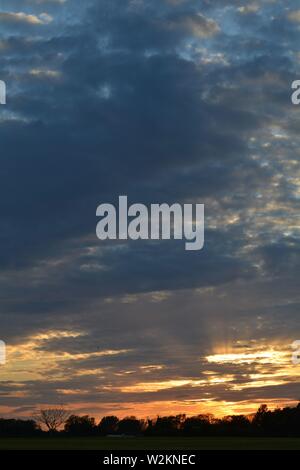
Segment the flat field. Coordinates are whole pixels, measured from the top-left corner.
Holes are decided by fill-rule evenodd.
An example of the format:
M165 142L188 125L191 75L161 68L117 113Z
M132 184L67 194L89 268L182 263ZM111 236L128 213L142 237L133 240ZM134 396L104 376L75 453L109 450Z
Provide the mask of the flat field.
M212 438L192 437L176 438L168 437L134 438L130 437L114 438L110 437L76 438L60 437L56 438L50 437L44 437L40 438L0 438L0 450L225 450L300 450L300 438L245 438L223 437Z

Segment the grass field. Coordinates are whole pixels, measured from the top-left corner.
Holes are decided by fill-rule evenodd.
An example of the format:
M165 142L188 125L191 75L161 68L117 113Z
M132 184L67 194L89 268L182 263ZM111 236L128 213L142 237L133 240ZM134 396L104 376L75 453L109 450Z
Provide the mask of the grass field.
M0 439L0 450L225 450L300 450L300 438L226 438L200 438L196 437L176 438L81 438L61 438L10 438Z

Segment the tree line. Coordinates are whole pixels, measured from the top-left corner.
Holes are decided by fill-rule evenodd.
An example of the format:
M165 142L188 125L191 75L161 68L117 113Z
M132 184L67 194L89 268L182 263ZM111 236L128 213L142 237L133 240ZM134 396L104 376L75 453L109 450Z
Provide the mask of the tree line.
M257 436L300 437L300 403L295 407L278 408L272 411L268 409L267 405L261 405L255 414L246 416L242 415L227 416L219 419L210 414L200 414L196 416L188 417L183 414L171 416L159 416L154 419L138 419L132 415L121 419L115 416L104 416L98 424L94 418L88 415L82 416L68 413L64 408L43 409L31 419L24 420L20 419L8 419L0 418L0 437L24 437L53 435L62 436L112 436L117 435L140 436Z

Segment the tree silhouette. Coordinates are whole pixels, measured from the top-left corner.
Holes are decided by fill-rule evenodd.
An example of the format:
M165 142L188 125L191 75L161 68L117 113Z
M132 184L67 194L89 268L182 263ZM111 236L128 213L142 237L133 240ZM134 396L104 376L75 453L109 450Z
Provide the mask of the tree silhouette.
M52 408L48 409L41 409L38 414L36 414L34 418L36 422L42 425L46 426L49 432L55 432L65 423L68 418L69 414L64 408Z
M95 434L97 429L95 422L95 418L87 416L89 415L81 416L72 415L68 417L65 423L64 430L68 433L75 436L86 436Z
M231 436L300 437L300 403L295 407L278 408L273 411L269 410L267 405L261 405L254 415L231 415L218 420L209 414L202 414L197 416L187 417L182 414L170 416L165 416L144 420L131 416L119 420L117 416L109 416L103 417L97 426L95 419L87 415L83 416L70 415L64 408L41 409L39 413L35 416L35 420L8 419L0 418L0 437L37 436L45 432L36 423L40 424L50 433L54 433L58 436L68 435L89 436L93 435L106 436L112 434L155 436ZM58 432L64 423L64 431Z
M103 417L98 426L99 431L101 435L105 435L114 434L117 430L119 419L115 416L105 416L107 417Z
M196 416L188 418L187 418L183 424L183 430L184 434L189 435L201 436L206 435L210 435L212 431L213 427L211 424L213 423L213 416L210 414L203 414Z
M186 416L182 414L174 416L168 416L162 417L158 416L155 422L152 422L151 426L148 430L148 435L159 435L163 436L172 435L176 435L181 430L184 425L185 420Z
M31 420L11 419L6 419L0 418L0 437L21 437L38 435L42 432L35 421Z
M139 420L135 417L134 416L130 416L123 419L118 423L118 433L122 434L131 435L138 435L142 433L144 425L144 421L143 420Z

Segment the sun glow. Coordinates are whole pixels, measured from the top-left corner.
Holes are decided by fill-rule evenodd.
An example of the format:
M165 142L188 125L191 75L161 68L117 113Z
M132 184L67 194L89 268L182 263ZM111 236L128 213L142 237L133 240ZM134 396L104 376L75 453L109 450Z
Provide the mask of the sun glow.
M266 403L271 407L288 405L293 402L286 397L276 399L269 397L268 388L300 382L300 369L293 365L291 359L292 352L289 348L290 340L268 346L253 339L245 345L243 341L237 341L229 345L212 348L212 354L199 358L199 375L194 376L176 374L163 363L145 364L141 363L119 368L105 362L116 356L127 354L131 350L123 349L117 350L109 349L82 351L82 347L74 348L74 341L84 341L88 334L84 331L60 330L51 330L26 337L17 344L8 345L7 351L8 361L1 369L1 380L13 383L13 391L8 390L4 395L8 398L12 396L24 397L31 393L26 384L30 381L56 383L56 393L71 402L72 409L88 413L93 409L93 414L97 415L97 403L83 404L84 397L88 398L89 394L101 396L103 411L98 412L99 417L102 413L135 414L141 417L153 415L158 409L160 414L177 413L185 413L189 415L208 412L218 416L240 413L253 413L261 403ZM91 389L72 383L65 382L70 369L75 379L87 375L93 384ZM251 401L247 396L247 390L258 389L260 398ZM235 402L224 399L231 393L235 393ZM150 401L144 399L147 395L152 397ZM70 339L73 345L69 348Z
M277 351L272 349L268 350L260 352L260 351L252 353L236 353L216 354L207 356L206 358L209 363L217 363L224 364L229 363L248 364L257 363L261 364L276 363L282 363L286 361L286 352Z

